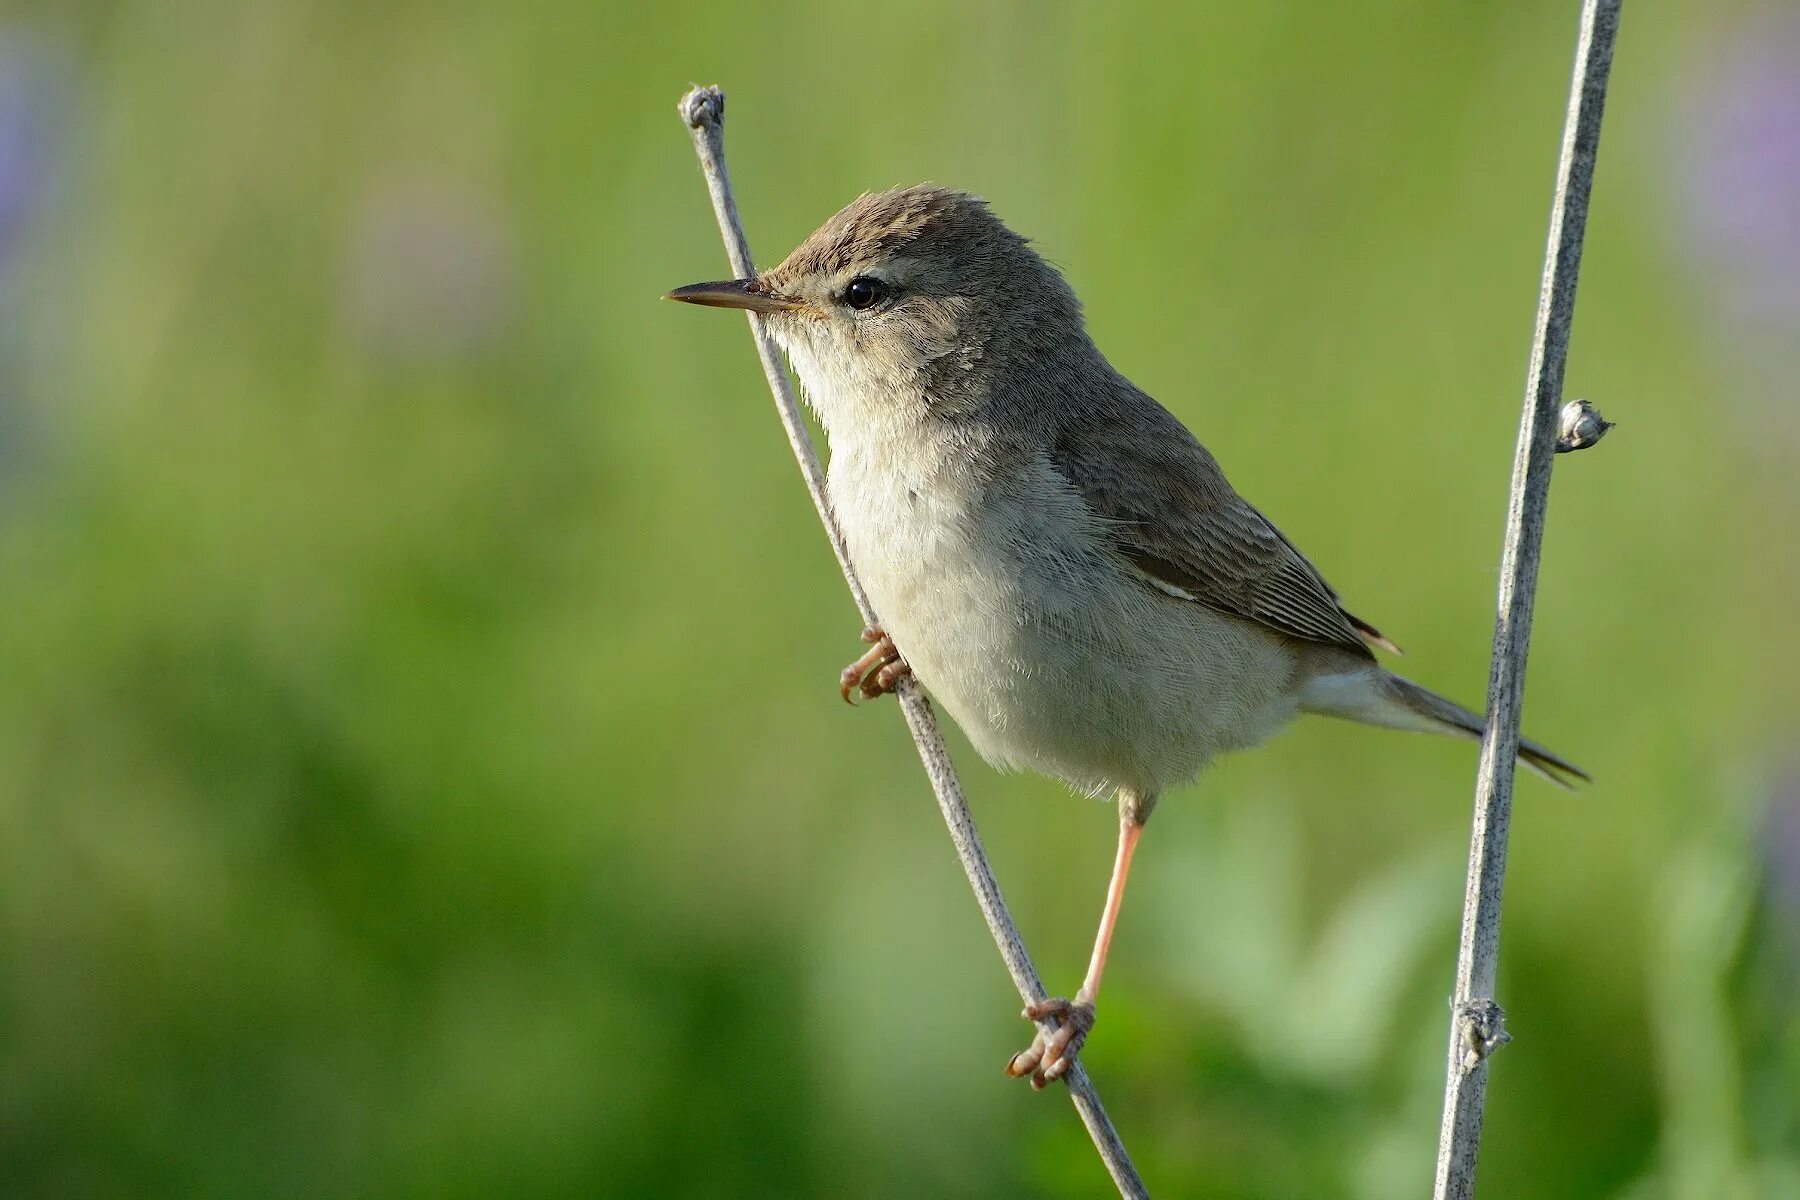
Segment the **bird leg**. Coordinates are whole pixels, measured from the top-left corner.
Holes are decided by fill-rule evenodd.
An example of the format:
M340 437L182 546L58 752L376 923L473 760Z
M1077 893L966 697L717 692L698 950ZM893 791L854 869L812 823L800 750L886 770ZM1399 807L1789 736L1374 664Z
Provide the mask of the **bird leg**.
M865 698L874 699L885 693L892 692L899 680L911 673L911 668L902 658L893 641L879 627L869 626L862 631L862 640L871 644L871 649L843 669L840 676L840 693L846 703L855 704L851 692L858 689Z
M1008 1061L1005 1072L1013 1078L1030 1074L1033 1087L1040 1090L1067 1072L1095 1022L1097 1000L1109 946L1120 912L1131 861L1143 827L1157 798L1122 789L1119 795L1120 833L1115 862L1089 965L1083 984L1073 999L1053 998L1028 1006L1022 1013L1024 1019L1036 1022L1054 1017L1059 1024L1051 1033L1039 1028L1031 1045Z

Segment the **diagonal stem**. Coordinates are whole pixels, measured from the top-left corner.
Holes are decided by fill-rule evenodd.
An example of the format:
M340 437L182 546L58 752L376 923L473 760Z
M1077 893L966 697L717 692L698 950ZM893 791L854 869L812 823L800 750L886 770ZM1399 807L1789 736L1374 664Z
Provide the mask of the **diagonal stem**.
M1468 1200L1472 1197L1484 1114L1488 1053L1506 1040L1501 1009L1494 1000L1502 894L1526 662L1564 374L1591 187L1621 0L1584 0L1551 216L1545 265L1509 499L1485 730L1476 783L1469 868L1451 1023L1445 1102L1434 1193L1435 1200Z
M927 700L911 678L903 678L895 691L961 862L990 931L1022 1000L1029 1006L1043 1001L1047 995L1003 898L968 809L946 747ZM857 577L826 497L824 475L777 348L757 313L747 314L757 352L791 448L865 626L880 624ZM726 170L723 137L724 93L716 87L696 87L682 97L677 109L692 135L733 271L739 278L752 276L755 271ZM1148 1197L1148 1193L1079 1060L1064 1075L1073 1102L1121 1196Z

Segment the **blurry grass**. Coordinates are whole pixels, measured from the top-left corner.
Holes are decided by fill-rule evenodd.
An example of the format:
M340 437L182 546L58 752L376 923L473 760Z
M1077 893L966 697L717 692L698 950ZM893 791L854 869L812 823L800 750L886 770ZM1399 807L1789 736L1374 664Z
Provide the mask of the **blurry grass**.
M856 630L734 323L656 303L667 286L717 275L722 259L672 103L685 83L718 80L732 93L732 157L754 243L770 261L857 190L930 177L981 192L1070 274L1113 361L1185 417L1357 608L1409 648L1408 671L1467 700L1481 693L1503 496L1573 19L1563 8L1054 6L724 9L691 20L670 8L173 3L23 10L3 28L65 56L71 121L52 196L6 289L12 395L33 429L0 499L0 938L0 1190L9 1195L1095 1195L1103 1183L1067 1107L1007 1085L997 1069L1024 1032L893 715L844 710L829 688ZM1795 557L1770 516L1792 511L1791 461L1720 430L1719 400L1748 387L1668 275L1656 93L1679 75L1700 14L1634 12L1611 107L1569 385L1623 424L1605 447L1558 472L1526 724L1600 777L1578 798L1524 789L1514 831L1502 997L1520 1040L1497 1065L1482 1180L1498 1196L1777 1194L1793 1173L1793 1120L1765 1116L1798 1062L1792 1002L1740 984L1794 920L1762 895L1746 769L1789 740ZM1242 1197L1418 1195L1429 1179L1472 756L1466 747L1309 723L1163 806L1121 934L1091 1065L1146 1175L1169 1194ZM1047 979L1077 978L1110 853L1111 817L1040 780L994 775L956 742L985 835ZM443 197L455 221L443 258L480 239L507 267L497 279L381 260L378 215L393 196ZM396 308L370 324L356 306L367 277ZM491 285L491 321L444 301Z

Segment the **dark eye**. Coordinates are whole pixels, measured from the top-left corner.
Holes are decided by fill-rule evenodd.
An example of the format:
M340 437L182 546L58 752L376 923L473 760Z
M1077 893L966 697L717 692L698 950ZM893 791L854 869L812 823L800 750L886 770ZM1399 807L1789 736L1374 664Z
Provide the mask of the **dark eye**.
M854 310L867 310L879 302L887 293L886 286L879 280L868 277L856 277L846 286L843 296L844 302Z

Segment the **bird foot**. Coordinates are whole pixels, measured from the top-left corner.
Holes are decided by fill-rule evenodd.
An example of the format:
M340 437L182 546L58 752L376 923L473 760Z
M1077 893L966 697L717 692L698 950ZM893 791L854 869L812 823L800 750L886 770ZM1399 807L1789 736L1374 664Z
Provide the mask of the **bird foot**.
M899 680L911 674L911 668L902 658L893 641L879 627L869 626L862 631L862 640L871 644L871 649L843 669L840 676L840 693L846 703L855 704L852 693L859 690L865 698L874 699L885 693L893 692Z
M1028 1048L1014 1055L1005 1068L1008 1075L1014 1077L1030 1075L1033 1088L1040 1090L1064 1074L1074 1062L1096 1020L1096 1009L1094 1003L1053 998L1025 1008L1022 1015L1025 1020L1038 1021L1054 1017L1060 1022L1055 1030L1047 1033L1041 1027Z

